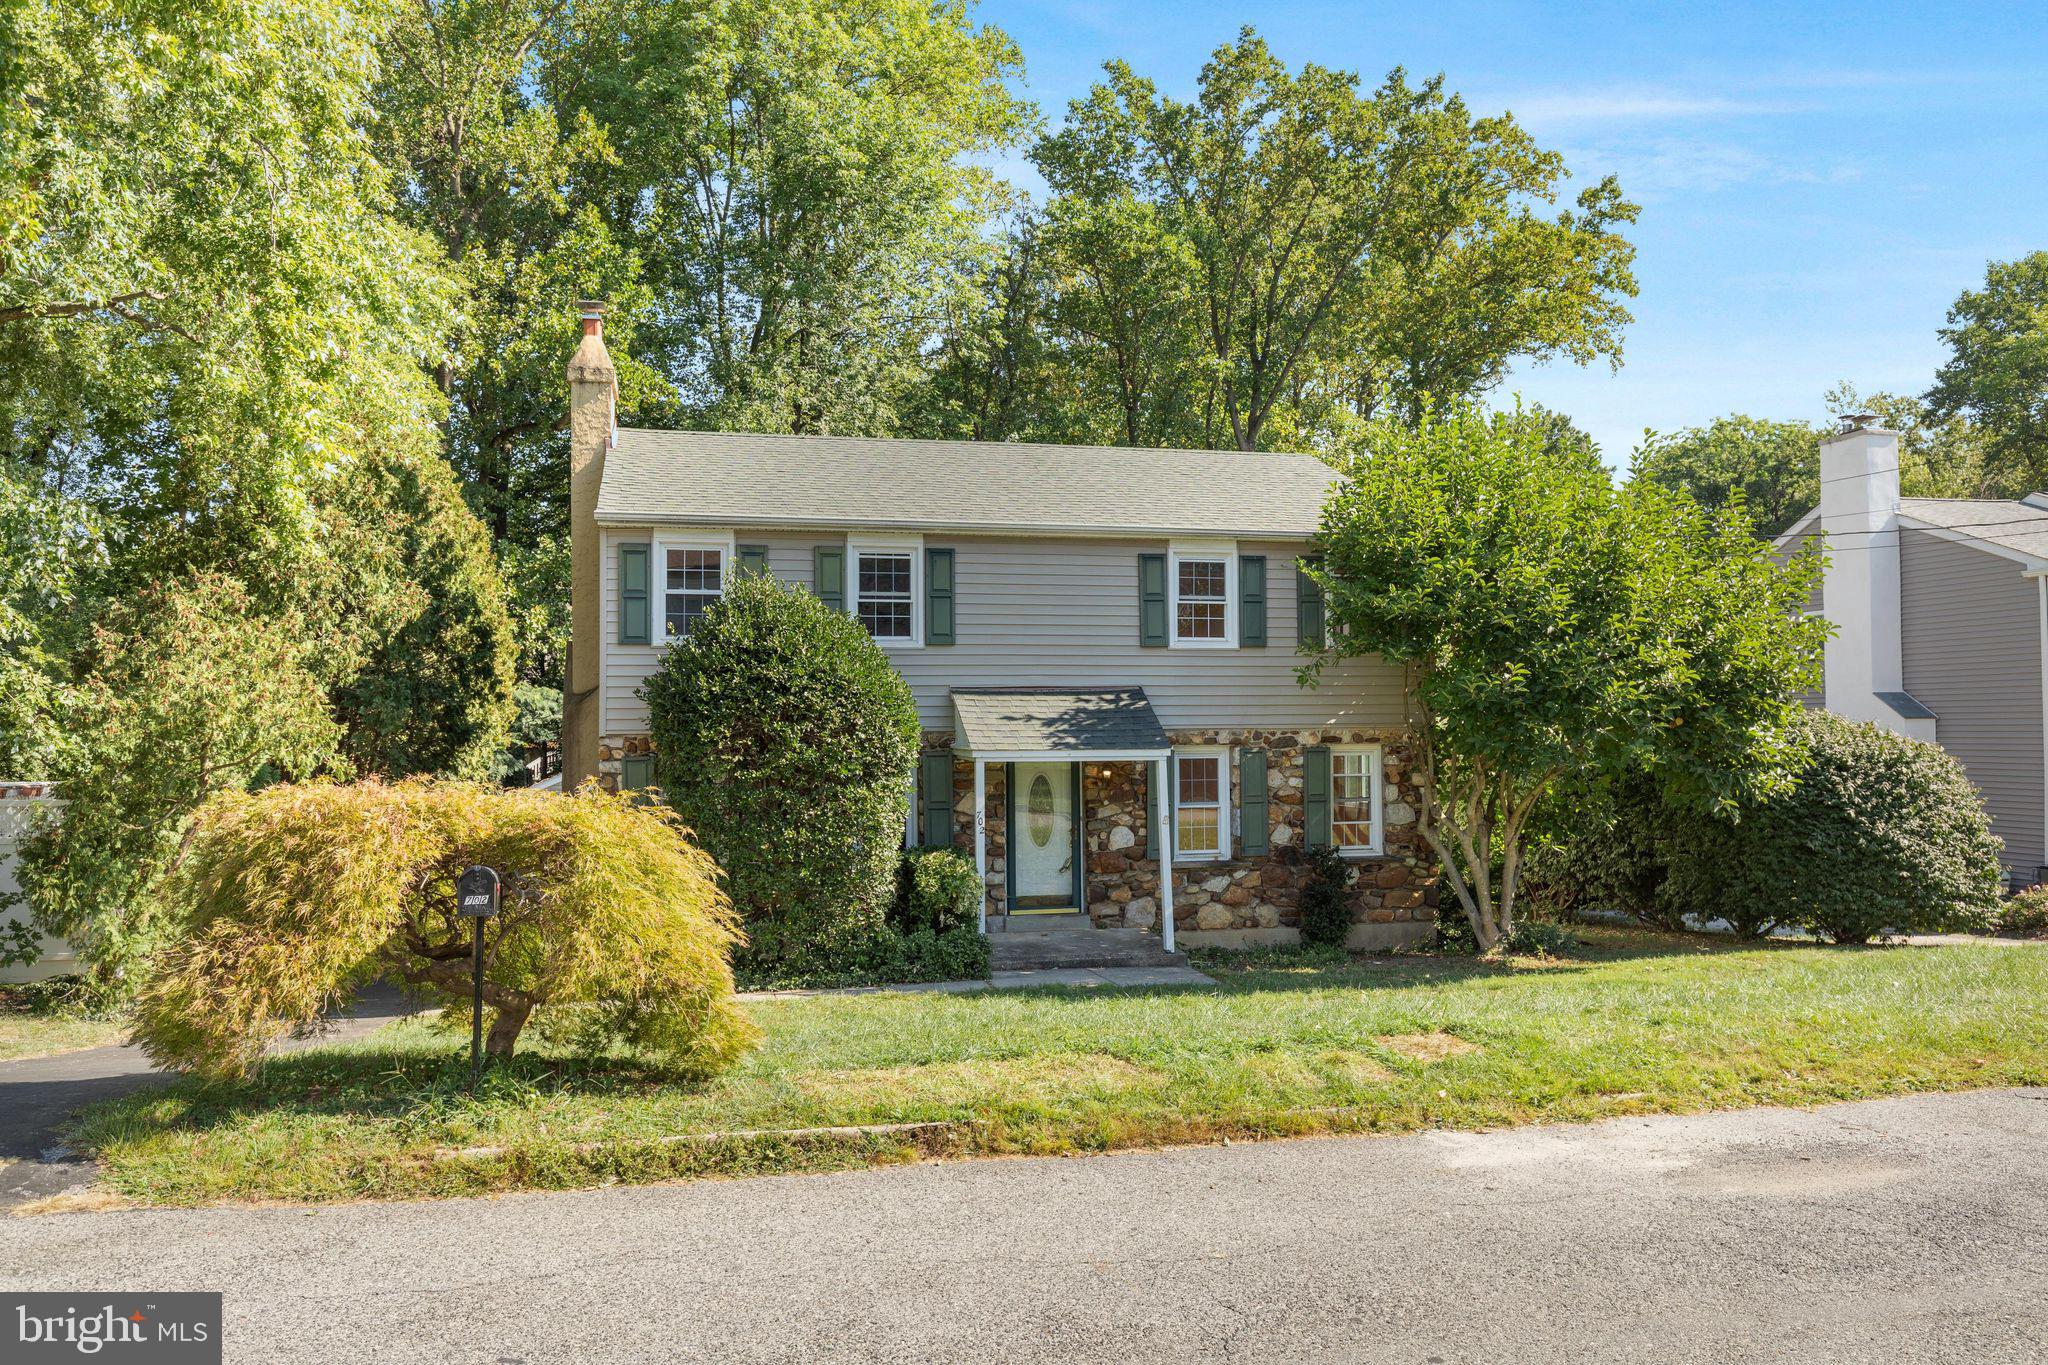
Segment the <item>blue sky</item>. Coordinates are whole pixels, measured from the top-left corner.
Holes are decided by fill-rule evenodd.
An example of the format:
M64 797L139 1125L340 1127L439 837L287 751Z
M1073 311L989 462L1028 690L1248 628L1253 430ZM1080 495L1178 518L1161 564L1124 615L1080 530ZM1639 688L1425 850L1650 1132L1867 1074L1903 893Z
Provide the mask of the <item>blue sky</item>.
M983 0L978 17L1010 32L1024 51L1027 92L1054 122L1115 55L1175 95L1189 95L1205 55L1250 22L1291 67L1310 60L1360 73L1368 86L1397 64L1417 76L1441 71L1477 111L1512 111L1583 178L1613 172L1644 211L1634 233L1640 289L1619 372L1554 364L1523 368L1508 389L1571 414L1620 464L1647 426L1669 431L1731 412L1819 419L1831 384L1920 392L1944 354L1936 332L1957 292L1981 280L1985 263L2048 247L2048 6L1919 4L1716 5L1479 3L1319 4L1085 3L1080 0Z

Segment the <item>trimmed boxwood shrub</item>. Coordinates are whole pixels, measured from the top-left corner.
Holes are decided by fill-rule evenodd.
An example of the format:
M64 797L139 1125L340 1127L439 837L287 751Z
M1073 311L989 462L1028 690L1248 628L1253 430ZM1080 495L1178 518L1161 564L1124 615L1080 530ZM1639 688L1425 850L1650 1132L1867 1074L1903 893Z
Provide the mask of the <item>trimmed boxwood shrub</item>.
M1674 822L1670 843L1670 874L1661 892L1670 907L1708 919L1724 918L1746 932L1762 934L1778 923L1802 928L1839 943L1862 943L1882 934L1983 928L1999 908L2001 843L1991 832L1981 798L1953 756L1937 746L1823 712L1809 712L1797 721L1805 755L1791 791L1720 817L1702 816Z
M904 934L924 930L938 935L960 926L977 927L981 880L972 861L951 847L926 847L904 852L899 864L897 894L892 923Z
M910 689L857 620L805 591L761 574L742 574L672 648L640 691L650 709L657 781L664 797L725 871L727 892L745 922L750 941L735 959L745 977L835 971L867 960L886 931L920 730Z

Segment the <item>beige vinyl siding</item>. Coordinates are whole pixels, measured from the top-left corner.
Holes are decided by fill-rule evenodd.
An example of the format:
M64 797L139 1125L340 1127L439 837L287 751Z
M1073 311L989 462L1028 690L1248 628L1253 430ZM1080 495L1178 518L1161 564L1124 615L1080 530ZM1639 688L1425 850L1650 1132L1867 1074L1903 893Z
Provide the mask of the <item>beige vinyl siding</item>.
M2041 653L2038 588L2016 561L1910 529L1901 536L1901 602L1905 689L1937 714L1937 740L1957 757L1984 795L1997 833L2005 840L2007 868L2030 881L2043 860L2044 781Z
M1398 724L1406 719L1400 670L1373 660L1349 660L1326 672L1317 690L1296 684L1295 543L1239 542L1239 554L1267 556L1268 646L1254 649L1147 649L1138 644L1137 556L1167 549L1166 541L1008 538L926 535L925 547L955 549L957 644L887 650L913 689L926 728L951 729L950 688L957 686L1142 686L1163 724L1171 728L1370 726ZM654 540L654 532L609 530L604 554L605 734L634 734L646 730L646 708L633 693L656 664L657 648L617 645L617 542ZM845 543L830 535L738 531L735 542L768 546L770 571L788 581L810 585L813 547Z
M1781 567L1789 563L1793 557L1810 545L1824 542L1821 536L1817 533L1801 537L1773 550L1771 557ZM1810 614L1825 616L1822 577L1816 577L1804 609ZM1800 693L1800 698L1809 709L1822 709L1825 705L1824 694L1817 691Z

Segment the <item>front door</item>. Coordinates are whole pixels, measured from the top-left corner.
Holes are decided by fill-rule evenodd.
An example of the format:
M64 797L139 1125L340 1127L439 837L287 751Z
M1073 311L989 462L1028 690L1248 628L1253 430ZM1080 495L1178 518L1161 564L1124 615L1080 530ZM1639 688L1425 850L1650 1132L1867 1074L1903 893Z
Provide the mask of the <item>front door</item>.
M1007 841L1013 907L1019 912L1076 909L1077 831L1075 816L1075 788L1078 769L1073 763L1017 763L1012 766L1008 786L1009 823Z

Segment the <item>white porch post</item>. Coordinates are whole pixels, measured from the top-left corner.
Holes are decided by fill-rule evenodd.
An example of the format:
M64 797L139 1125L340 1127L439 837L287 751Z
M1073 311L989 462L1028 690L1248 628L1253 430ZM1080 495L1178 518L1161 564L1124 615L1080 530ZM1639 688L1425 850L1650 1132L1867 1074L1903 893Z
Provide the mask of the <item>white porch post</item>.
M978 926L981 932L986 933L987 907L987 875L985 762L977 757L974 763L974 782L973 833L976 869L980 893L979 902Z
M1167 952L1175 951L1175 934L1172 875L1174 828L1170 818L1169 781L1170 759L1155 760L1153 816L1157 823L1156 845L1159 852L1160 874L1160 906L1162 945Z

